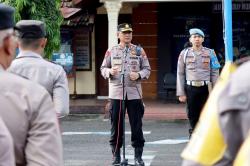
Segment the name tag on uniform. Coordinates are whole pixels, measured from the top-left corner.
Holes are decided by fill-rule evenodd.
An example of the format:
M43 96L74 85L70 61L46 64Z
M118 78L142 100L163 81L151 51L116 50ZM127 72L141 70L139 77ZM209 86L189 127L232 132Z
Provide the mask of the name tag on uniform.
M193 56L187 56L186 59L187 63L194 63L195 61L195 57Z
M131 57L133 56L129 57L129 59L134 59L138 60L138 57Z
M118 70L121 71L122 61L121 57L116 57L118 58L114 58L112 61L112 66L117 67L118 67Z
M202 61L203 67L204 69L208 69L210 65L210 59L209 55L204 55L206 56L202 56Z

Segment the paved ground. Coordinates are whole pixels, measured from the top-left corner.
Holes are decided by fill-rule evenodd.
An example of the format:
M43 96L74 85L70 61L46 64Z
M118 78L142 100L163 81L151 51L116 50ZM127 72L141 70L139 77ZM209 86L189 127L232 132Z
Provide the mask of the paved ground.
M144 119L155 120L180 120L187 119L186 113L185 110L185 104L181 104L176 102L172 102L172 103L160 100L146 100L144 101L146 110L145 109ZM73 114L104 114L108 117L107 111L105 111L105 107L108 102L108 100L88 99L77 99L75 100L71 100L70 103L70 113Z
M110 121L103 116L103 114L94 114L90 115L84 114L69 116L63 119L61 123L63 137L64 155L65 166L111 166L112 154L109 146L110 130ZM185 147L188 140L188 124L187 120L170 121L166 120L143 120L143 127L145 142L144 152L142 157L145 163L145 166L181 166L181 159L180 154ZM134 155L134 151L131 145L130 137L131 137L130 127L127 118L126 121L126 133L125 156L129 161L129 163L133 163Z

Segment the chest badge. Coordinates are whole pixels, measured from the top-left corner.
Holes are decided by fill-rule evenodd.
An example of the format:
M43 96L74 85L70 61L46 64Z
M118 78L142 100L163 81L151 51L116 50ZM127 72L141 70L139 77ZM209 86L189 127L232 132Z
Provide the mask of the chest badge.
M133 48L131 51L131 56L136 56L136 52Z

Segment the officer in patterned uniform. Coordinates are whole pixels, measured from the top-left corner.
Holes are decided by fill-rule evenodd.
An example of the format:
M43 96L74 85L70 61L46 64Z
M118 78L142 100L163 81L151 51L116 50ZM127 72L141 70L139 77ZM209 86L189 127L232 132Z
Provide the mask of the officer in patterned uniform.
M34 20L20 20L16 25L20 52L17 57L12 63L9 69L9 71L16 74L27 78L38 83L47 89L51 96L58 116L60 118L68 115L69 111L69 95L68 82L65 71L61 66L48 61L44 60L42 56L47 41L46 37L45 26L43 22Z
M20 166L28 165L31 166L59 166L63 165L62 150L62 142L55 110L50 96L46 90L39 85L21 77L5 71L9 66L15 56L15 53L17 45L13 30L14 24L13 14L14 10L1 4L0 7L0 92L0 107L1 105L0 115L11 135L14 143L15 159L15 165ZM1 151L4 146L1 145Z
M189 40L191 44L192 42L192 47L185 49L180 53L178 61L177 72L177 94L180 102L187 102L187 113L190 124L189 134L191 135L195 127L200 115L202 109L209 95L208 86L210 83L214 85L219 75L219 70L220 66L214 51L208 48L202 46L205 35L200 29L194 28L189 30L190 36Z
M148 59L145 52L142 47L135 45L131 43L132 37L132 28L130 24L125 23L118 25L118 33L117 33L120 43L108 49L105 55L103 62L101 66L101 73L104 78L109 80L109 97L111 100L110 110L111 124L111 134L110 143L114 157L113 165L119 164L121 160L120 155L120 149L122 145L123 130L122 105L122 100L124 96L125 102L125 109L127 109L129 120L131 127L132 135L131 137L132 145L135 149L135 165L140 166L145 166L142 157L143 149L145 140L144 139L142 129L142 120L144 112L144 106L142 100L142 95L141 80L148 79L150 75L151 70ZM123 80L124 82L124 94L123 91ZM122 79L124 74L124 80Z

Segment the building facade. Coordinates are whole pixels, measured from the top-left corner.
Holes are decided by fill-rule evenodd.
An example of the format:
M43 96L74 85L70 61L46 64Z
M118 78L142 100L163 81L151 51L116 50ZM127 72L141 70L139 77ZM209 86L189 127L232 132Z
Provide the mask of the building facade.
M144 94L144 98L161 99L167 98L163 80L165 73L171 73L176 74L177 61L179 53L183 48L185 42L188 41L188 29L195 27L200 28L206 33L206 39L204 45L211 48L214 48L218 55L223 55L224 46L223 35L223 27L222 2L213 0L173 0L169 1L165 0L152 1L142 0L101 0L99 5L96 10L93 26L89 34L89 50L89 59L91 62L91 70L77 71L76 88L77 94L104 97L108 95L108 82L101 77L99 69L107 48L117 43L116 28L119 23L126 22L131 23L134 29L133 36L133 43L142 45L148 56L151 65L152 71L150 79L143 82ZM238 0L233 3L233 32L234 54L236 59L243 54L249 55L250 49L250 44L249 39L250 31L248 27L250 23L249 10L250 12L250 2L245 0L243 1ZM74 79L70 79L71 93L74 91L73 85ZM81 27L78 35L84 32ZM79 42L81 46L81 38Z

